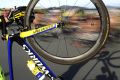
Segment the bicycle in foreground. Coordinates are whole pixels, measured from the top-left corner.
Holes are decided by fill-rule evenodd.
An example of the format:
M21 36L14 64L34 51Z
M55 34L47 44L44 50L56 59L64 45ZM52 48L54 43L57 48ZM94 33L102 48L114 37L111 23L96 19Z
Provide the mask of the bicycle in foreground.
M51 80L55 80L58 79L58 78L54 72L50 69L40 57L41 56L46 59L56 63L63 64L73 64L82 62L86 60L88 60L92 57L102 48L106 41L109 31L109 16L107 10L105 6L101 0L90 0L83 1L79 0L73 0L69 1L65 0L64 1L54 0L56 2L51 2L51 0L46 1L44 0L31 0L28 5L25 14L25 8L18 8L10 13L8 18L9 22L6 22L3 16L1 16L0 21L2 25L1 29L2 31L2 38L8 42L8 60L9 64L10 80L14 80L13 70L12 59L12 44L14 41L21 45L22 47L29 56L30 60L27 61L27 65L30 70L39 80L43 80L46 78ZM9 33L10 28L9 24L10 25L15 23L18 25L17 29L12 29L12 33Z

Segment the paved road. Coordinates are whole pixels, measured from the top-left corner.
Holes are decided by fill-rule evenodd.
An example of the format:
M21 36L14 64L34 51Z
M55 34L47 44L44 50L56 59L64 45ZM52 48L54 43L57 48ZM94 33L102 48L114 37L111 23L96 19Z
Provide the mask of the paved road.
M55 64L44 59L44 60L53 71L58 75L62 74L64 80L120 80L120 43L110 42L109 42L105 45L105 49L100 53L104 53L104 55L102 55L98 54L97 56L90 60L90 61L79 64L71 65L61 65ZM15 43L14 42L13 49L13 58L14 72L15 80L34 80L34 77L28 69L26 65L26 61L28 60L28 56L27 55L22 49L22 48ZM0 63L2 64L3 68L7 75L8 71L7 54L7 46L6 42L1 41L1 38L0 41ZM8 73L7 79L9 78L9 74Z

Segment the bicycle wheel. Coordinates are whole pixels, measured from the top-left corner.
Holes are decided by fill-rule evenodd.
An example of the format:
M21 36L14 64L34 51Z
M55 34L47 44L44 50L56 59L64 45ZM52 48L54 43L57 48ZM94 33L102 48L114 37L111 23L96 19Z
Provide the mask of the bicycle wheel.
M28 28L28 30L37 28L51 24L58 23L62 23L62 25L58 28L51 30L48 31L41 34L38 34L28 38L27 39L29 43L38 54L46 59L56 63L63 64L73 64L87 60L94 56L102 47L104 45L108 35L109 31L109 16L106 8L102 1L103 0L31 0L29 4L26 13L27 11L25 18L25 24L24 26ZM35 17L33 21L31 22L30 17L33 12L34 12Z

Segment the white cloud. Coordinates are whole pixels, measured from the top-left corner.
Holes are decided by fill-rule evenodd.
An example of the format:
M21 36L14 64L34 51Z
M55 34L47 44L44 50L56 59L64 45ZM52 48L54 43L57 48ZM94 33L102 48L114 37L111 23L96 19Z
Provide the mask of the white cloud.
M13 8L15 6L21 6L26 5L27 7L27 5L29 1L30 0L0 0L0 8Z
M103 0L103 2L107 5L113 6L117 6L120 7L120 0Z

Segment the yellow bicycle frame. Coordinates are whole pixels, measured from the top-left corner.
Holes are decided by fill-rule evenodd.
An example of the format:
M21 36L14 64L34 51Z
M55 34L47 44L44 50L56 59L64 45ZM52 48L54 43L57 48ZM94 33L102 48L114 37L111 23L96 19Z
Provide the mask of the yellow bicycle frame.
M35 35L36 34L49 31L50 30L58 27L59 24L57 23L55 23L50 25L39 27L41 28L29 30L28 31L24 31L19 33L20 38L24 38ZM6 40L8 40L9 34L6 34Z
M37 29L33 29L28 31L21 32L20 34L20 38L23 38L31 36L42 32L45 32L51 29L56 28L58 27L58 23L54 23L56 24L46 25L48 26L43 26Z

